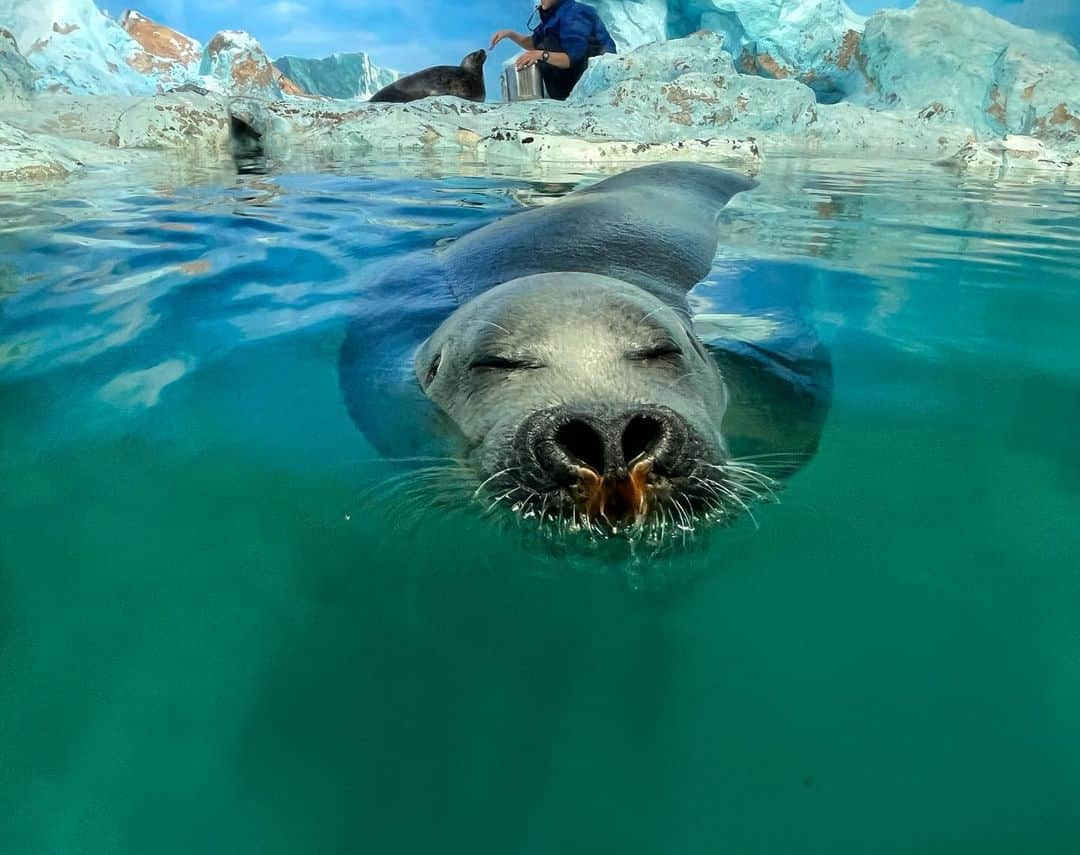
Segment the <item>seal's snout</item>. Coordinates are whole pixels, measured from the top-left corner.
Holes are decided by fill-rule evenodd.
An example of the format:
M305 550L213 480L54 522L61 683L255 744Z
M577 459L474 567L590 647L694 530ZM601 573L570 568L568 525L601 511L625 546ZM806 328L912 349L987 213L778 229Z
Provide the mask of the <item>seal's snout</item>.
M568 464L572 467L584 467L600 475L621 475L631 464L654 454L663 443L669 432L664 422L653 413L640 413L632 416L622 425L622 420L615 426L581 418L573 418L557 427L550 439L552 453L547 457L559 465Z
M484 49L479 49L467 55L462 64L467 67L482 67L486 61L488 54Z
M662 407L636 407L624 410L600 412L583 412L557 408L534 414L523 427L522 442L533 457L539 469L554 482L565 484L569 477L576 477L578 469L586 469L601 477L625 478L634 464L646 460L659 471L667 471L675 467L684 449L689 431L685 421L675 411Z
M689 429L684 419L672 410L661 407L636 407L623 410L600 412L585 412L556 408L535 414L526 421L519 434L519 453L531 463L526 469L531 470L536 480L565 489L574 497L581 510L591 519L603 519L613 524L639 519L647 513L650 494L659 479L678 474L685 466Z

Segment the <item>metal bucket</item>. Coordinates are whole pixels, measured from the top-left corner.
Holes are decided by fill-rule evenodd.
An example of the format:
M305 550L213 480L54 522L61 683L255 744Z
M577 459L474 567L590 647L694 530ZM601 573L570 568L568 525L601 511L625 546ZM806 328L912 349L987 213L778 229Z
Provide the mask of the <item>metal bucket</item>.
M504 66L501 80L502 84L502 97L505 102L541 99L545 97L544 88L539 66L535 64L519 69L512 62Z

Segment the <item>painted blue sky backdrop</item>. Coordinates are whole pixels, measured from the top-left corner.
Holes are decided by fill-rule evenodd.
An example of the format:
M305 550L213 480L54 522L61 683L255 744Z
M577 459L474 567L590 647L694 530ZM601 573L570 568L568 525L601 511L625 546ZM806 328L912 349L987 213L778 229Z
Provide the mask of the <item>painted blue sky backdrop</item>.
M493 30L504 27L524 30L534 3L529 0L460 0L438 3L427 0L203 0L125 0L144 14L205 42L220 29L246 29L262 43L271 57L287 54L316 57L336 52L365 51L377 64L407 72L435 64L455 64L469 51L486 46ZM1061 32L1080 44L1080 0L965 0L1024 26ZM885 6L908 7L913 0L847 0L855 10L865 15ZM497 48L492 62L499 65L517 50L509 42ZM111 8L110 0L97 0L116 17L124 7Z

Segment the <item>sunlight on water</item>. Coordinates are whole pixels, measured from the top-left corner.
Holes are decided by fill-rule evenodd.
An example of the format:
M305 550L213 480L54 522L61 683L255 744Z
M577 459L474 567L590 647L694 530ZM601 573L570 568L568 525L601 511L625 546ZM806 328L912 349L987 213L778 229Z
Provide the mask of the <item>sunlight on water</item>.
M605 554L541 549L521 531L469 513L404 526L387 505L361 499L392 473L348 419L336 371L345 322L371 262L450 240L527 204L545 204L597 176L369 165L266 174L131 175L126 186L93 178L0 196L0 847L10 853L325 852L909 853L1080 852L1076 794L1080 788L1080 454L1080 188L1043 179L967 177L922 165L774 159L726 212L714 272L693 298L706 326L714 291L737 278L769 289L804 284L835 367L834 401L819 454L771 506L654 568Z

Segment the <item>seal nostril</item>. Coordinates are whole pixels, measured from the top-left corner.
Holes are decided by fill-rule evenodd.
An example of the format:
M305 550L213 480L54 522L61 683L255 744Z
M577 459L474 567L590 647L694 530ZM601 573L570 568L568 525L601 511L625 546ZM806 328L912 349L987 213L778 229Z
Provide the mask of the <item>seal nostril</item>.
M598 473L603 473L605 464L604 443L603 439L595 429L584 421L574 419L559 427L554 436L555 443L572 461L581 463L591 468Z
M660 442L664 434L664 426L659 420L651 416L637 415L630 419L625 428L621 440L622 450L625 462L629 464L653 451Z

